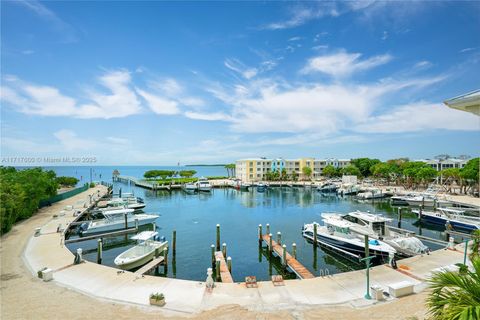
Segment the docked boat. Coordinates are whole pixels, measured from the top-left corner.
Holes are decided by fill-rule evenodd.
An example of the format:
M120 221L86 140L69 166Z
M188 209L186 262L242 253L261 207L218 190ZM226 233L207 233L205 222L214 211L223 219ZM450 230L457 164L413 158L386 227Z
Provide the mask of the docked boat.
M349 196L358 194L360 190L359 186L355 185L347 184L348 185L344 185L340 188L339 188L337 192L342 196Z
M425 193L424 194L413 196L408 197L404 197L405 201L407 202L409 206L417 206L430 207L434 207L436 204L437 199L434 195Z
M139 242L133 247L123 252L114 259L115 265L120 268L126 270L130 270L141 266L151 261L154 257L157 249L161 252L168 246L168 241L156 241L152 239L157 236L158 232L150 231L144 231L130 238Z
M80 233L82 236L109 231L120 230L125 228L125 215L127 218L127 228L133 227L137 224L138 226L150 224L155 222L159 215L147 214L134 214L134 209L115 209L113 210L105 210L101 212L103 218L98 219L85 222L80 225Z
M408 194L406 195L395 195L390 198L390 201L391 205L404 206L408 206L408 203L406 199L415 196L415 194Z
M322 193L336 193L338 188L337 185L336 185L332 183L326 183L322 185L318 187L317 186L317 190Z
M361 192L357 194L356 198L360 200L364 200L381 199L386 197L387 195L384 193L383 193L381 189L375 188L373 188L367 191Z
M142 198L132 197L124 197L120 198L114 198L107 202L107 207L120 208L124 208L138 210L145 208L146 204L144 202Z
M337 251L349 253L347 254L354 257L365 257L365 244L364 237L350 230L350 224L344 221L337 219L323 218L324 225L323 226L315 222L303 225L302 234L307 240L314 241L314 225L317 224L317 242ZM369 239L369 256L375 255L377 260L388 261L389 257L397 253L395 249L381 240L375 239Z
M188 193L193 193L197 191L198 189L197 185L194 183L188 183L183 185L182 189Z
M207 179L203 177L202 177L194 184L196 184L198 191L203 192L209 192L212 190L212 186L211 185Z
M267 185L261 182L259 183L257 183L256 187L258 192L265 192L266 188L267 190Z
M381 240L394 248L399 256L408 257L429 252L429 248L422 243L418 238L402 233L391 230L387 223L392 220L379 215L378 215L367 212L356 211L344 214L330 213L322 213L322 217L329 219L335 219L343 221L347 224L350 230L361 235L367 235L371 238Z
M437 208L437 211L416 210L415 208L412 212L417 214L420 220L430 223L467 231L471 232L480 229L480 218L478 217L469 216L465 215L463 210L452 209L446 208Z

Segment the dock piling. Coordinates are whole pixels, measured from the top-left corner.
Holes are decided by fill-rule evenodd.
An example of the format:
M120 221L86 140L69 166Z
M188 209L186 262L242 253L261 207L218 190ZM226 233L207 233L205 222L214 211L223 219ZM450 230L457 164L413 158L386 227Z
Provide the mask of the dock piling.
M212 265L214 265L215 261L215 246L213 243L211 246L211 255Z
M266 234L270 234L270 225L268 222L266 225Z
M258 240L260 244L262 241L262 224L259 224L258 227Z
M168 271L166 271L168 268L168 249L166 246L163 250L164 260L165 269L165 273Z
M272 240L273 242L272 237L273 237L272 233L269 233L269 251L271 255L272 251L272 246L273 248L272 244Z
M124 217L125 229L128 229L128 220L127 215L125 212Z
M281 244L281 233L279 230L277 233L277 242L280 246Z
M135 229L138 229L138 224L139 226L138 221L138 220L136 217L135 222Z
M286 246L284 243L282 246L283 251L282 254L282 262L285 268L287 265L286 252L287 254Z
M222 245L222 253L224 257L226 257L227 251L227 245L228 244L224 243Z
M219 251L220 251L220 224L217 224L216 227L216 250Z
M175 257L176 255L176 230L173 230L172 239L172 256Z
M232 258L229 256L227 259L227 264L229 272L231 273L232 267Z
M314 228L313 243L315 249L317 246L317 225L318 224L314 223Z
M103 252L103 243L102 239L98 239L97 242L97 263L101 265Z
M297 258L296 251L297 248L296 243L293 243L292 245L292 249L293 257L296 259Z
M220 279L220 265L221 261L220 259L216 259L215 269L216 275L216 280L219 281Z

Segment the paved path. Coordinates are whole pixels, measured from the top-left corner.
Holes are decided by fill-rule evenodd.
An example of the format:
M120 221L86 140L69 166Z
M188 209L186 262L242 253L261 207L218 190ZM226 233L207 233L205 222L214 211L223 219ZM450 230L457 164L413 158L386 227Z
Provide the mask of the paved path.
M304 280L285 280L285 286L276 287L269 281L259 282L257 289L247 289L243 283L218 283L212 293L206 292L204 283L200 282L149 276L140 277L131 272L117 273L117 269L89 262L73 266L74 255L61 244L61 235L55 232L59 223L65 223L73 220L71 212L55 219L45 217L59 211L68 204L78 204L79 199L85 199L85 194L80 194L72 198L63 201L43 211L43 221L48 219L41 229L42 235L38 237L33 236L36 221L41 221L40 217L33 217L26 225L31 236L23 253L23 258L31 273L30 280L34 282L35 292L21 291L8 283L3 283L16 277L25 277L21 270L2 262L2 314L14 314L16 299L39 292L57 292L56 295L42 297L48 305L54 305L61 309L63 296L58 294L54 284L106 301L142 306L147 309L141 312L147 313L161 310L149 306L148 296L153 292L165 293L167 304L161 311L167 315L182 315L197 314L203 311L235 304L263 312L306 309L330 305L347 305L355 307L362 307L374 304L374 301L362 299L365 292L365 275L363 270ZM371 269L371 283L386 287L392 283L407 280L415 284L415 292L422 291L425 287L423 280L430 275L431 270L463 261L462 253L448 250L441 250L428 255L403 260L399 263L408 273L396 271L386 266L379 266ZM54 268L54 283L43 283L36 279L36 271L44 267ZM14 245L8 238L14 238L16 230L21 229L22 225L15 227L11 234L1 240L7 240L9 251L14 252L16 246L23 247L21 241ZM19 305L16 312L34 312ZM4 257L4 244L2 243L2 257ZM63 314L56 313L58 319ZM110 310L107 304L104 310ZM83 299L77 298L79 304ZM72 294L67 293L65 299ZM132 311L125 314L137 313Z

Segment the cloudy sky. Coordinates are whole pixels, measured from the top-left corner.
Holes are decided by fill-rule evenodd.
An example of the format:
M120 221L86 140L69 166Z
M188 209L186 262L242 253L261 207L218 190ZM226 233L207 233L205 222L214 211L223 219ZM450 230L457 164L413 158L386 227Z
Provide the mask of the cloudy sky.
M246 157L377 157L383 160L396 157L426 158L445 153L478 155L480 148L480 118L471 114L449 109L441 102L480 87L480 2L474 2L287 2L281 3L267 2L1 2L1 157L95 156L100 164L132 164L220 163Z

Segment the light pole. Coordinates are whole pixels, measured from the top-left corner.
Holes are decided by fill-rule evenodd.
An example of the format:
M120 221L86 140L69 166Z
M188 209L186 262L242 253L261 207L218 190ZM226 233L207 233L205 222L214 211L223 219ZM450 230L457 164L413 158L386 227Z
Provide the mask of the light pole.
M369 256L369 238L366 234L364 239L365 241L365 258L359 258L359 260L360 262L365 261L366 265L366 275L367 279L366 286L366 293L364 297L367 299L371 299L371 297L369 291L369 270L371 265L370 261L376 256Z

